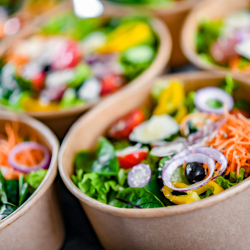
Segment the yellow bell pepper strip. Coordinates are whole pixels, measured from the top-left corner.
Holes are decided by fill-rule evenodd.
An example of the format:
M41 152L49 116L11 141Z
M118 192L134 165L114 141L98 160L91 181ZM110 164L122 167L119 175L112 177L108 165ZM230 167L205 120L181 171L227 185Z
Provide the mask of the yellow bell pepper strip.
M190 191L186 191L187 195L183 195L177 196L172 194L172 192L173 190L166 186L164 186L162 190L163 190L163 192L164 196L172 202L178 205L183 204L185 204L200 200L200 198L196 192ZM184 188L189 186L183 183L175 182L171 182L173 183L175 187L180 188Z
M172 194L172 192L173 190L166 186L163 187L163 192L164 196L172 202L178 205L183 204L190 203L195 201L200 200L200 199L199 195L207 191L208 187L214 189L213 193L214 195L220 193L224 191L224 189L218 185L218 184L213 181L210 181L205 185L195 190L191 191L186 191L187 195L183 195L177 196ZM178 182L172 182L176 188L184 188L189 186L185 184Z
M34 112L37 111L55 111L60 109L60 108L59 104L53 103L44 104L44 105L38 100L31 98L25 98L21 103L22 108L26 111Z
M160 95L158 102L158 104L153 113L154 115L171 114L177 111L176 115L174 117L175 120L180 123L187 113L187 110L183 103L185 97L185 93L183 87L181 83L175 80L174 80L164 89Z
M105 45L96 50L100 53L104 54L116 52L122 52L130 48L144 43L148 41L150 38L152 34L150 27L145 23L140 21L138 22L134 22L128 23L121 25L118 27L108 35L108 39Z
M195 190L194 191L199 195L207 191L208 188L206 187L212 188L214 189L213 194L215 195L220 193L224 191L224 189L216 183L213 181L211 181L209 182L203 186Z

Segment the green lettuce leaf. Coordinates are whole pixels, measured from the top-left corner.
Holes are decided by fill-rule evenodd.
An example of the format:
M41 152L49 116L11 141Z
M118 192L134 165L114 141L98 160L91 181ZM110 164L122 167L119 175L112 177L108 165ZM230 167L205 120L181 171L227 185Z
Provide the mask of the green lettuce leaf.
M40 170L30 172L27 176L26 179L27 182L32 188L37 189L39 185L40 185L44 178L47 172L48 171L44 169L40 169Z
M164 205L155 195L148 191L144 188L133 187L129 187L121 191L119 191L116 197L116 201L112 205L116 207L127 208L137 208L135 209L142 208L153 208L164 207Z
M98 139L98 144L96 149L93 153L89 151L82 151L77 154L75 158L75 165L76 169L82 169L88 173L93 172L103 175L105 175L114 176L118 174L119 168L119 163L116 156L115 150L111 143L106 139L106 138L102 137Z
M26 182L23 174L22 173L19 177L19 206L21 206L25 201L28 195L28 183Z
M78 186L81 191L87 195L103 203L108 203L113 199L115 195L121 188L117 183L114 179L113 181L110 177L103 176L96 173L88 173L83 175L83 178L81 182L78 182Z
M215 179L215 182L219 185L224 189L227 189L234 186L239 183L243 181L244 179L244 175L245 169L243 168L241 168L239 172L239 176L237 176L235 172L231 172L229 178L229 179L224 178L226 177L220 176Z

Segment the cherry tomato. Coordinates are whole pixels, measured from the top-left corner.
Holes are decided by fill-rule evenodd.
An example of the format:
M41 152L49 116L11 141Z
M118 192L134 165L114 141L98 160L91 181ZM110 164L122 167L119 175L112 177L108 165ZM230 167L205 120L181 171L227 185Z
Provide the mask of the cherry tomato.
M140 163L144 160L145 160L148 154L148 150L146 150L142 149L138 151L133 153L127 154L129 155L119 156L117 157L121 168L127 169L131 168L136 165Z
M241 109L235 109L231 110L230 114L232 114L236 116L239 114L241 114L247 118L250 118L250 113L245 110Z
M121 86L123 83L122 78L120 76L114 75L110 75L105 77L102 79L102 87L100 95L103 96L116 92Z
M135 127L139 125L146 120L145 114L144 113L142 109L136 109L134 110L125 116L116 121L111 127L109 131L109 135L114 138L120 139L124 139L128 138L130 133L132 132Z
M80 61L81 59L81 54L76 42L72 41L66 41L60 45L54 59L52 63L52 68L57 69L62 69L75 67Z
M44 86L46 77L46 73L43 71L40 72L34 76L33 81L32 79L32 84L33 88L37 90L41 90Z
M220 39L214 42L211 47L211 55L215 61L221 64L229 63L227 62L233 57L237 56L237 54L234 48L237 43L238 42L236 38L226 39L222 38L224 39Z

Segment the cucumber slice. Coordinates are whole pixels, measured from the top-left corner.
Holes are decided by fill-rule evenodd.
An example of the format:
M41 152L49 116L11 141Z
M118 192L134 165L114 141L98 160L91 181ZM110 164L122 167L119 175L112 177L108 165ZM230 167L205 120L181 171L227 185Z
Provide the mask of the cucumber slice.
M140 64L150 62L154 57L154 51L152 48L152 47L145 45L141 45L139 46L133 47L125 51L123 55L124 59L129 62L133 64Z
M179 125L171 116L167 115L163 114L165 115L156 115L152 116L149 120L137 126L129 136L129 139L132 141L143 143L145 144L163 140L170 137L171 135L176 134L179 130Z

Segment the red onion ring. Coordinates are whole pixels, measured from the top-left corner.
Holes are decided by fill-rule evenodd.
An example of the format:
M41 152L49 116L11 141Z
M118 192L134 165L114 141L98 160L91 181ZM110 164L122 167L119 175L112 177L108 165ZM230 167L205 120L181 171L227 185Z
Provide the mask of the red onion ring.
M131 168L128 174L127 180L130 187L144 187L148 184L151 179L151 171L150 166L146 164L141 163Z
M194 144L196 141L205 137L220 129L228 120L228 118L226 117L224 117L219 120L209 125L205 125L202 129L199 130L195 133L189 135L188 137L188 141L190 145Z
M13 147L9 154L8 159L8 161L9 165L13 167L14 169L24 173L28 173L32 171L36 171L40 169L47 169L50 163L50 154L46 147L38 143L34 142L22 142ZM20 164L15 160L16 155L25 150L39 150L43 152L44 156L43 160L38 164L34 166L30 167Z
M168 186L170 188L176 191L189 191L194 190L202 186L203 186L211 180L213 174L215 169L215 165L214 160L210 157L204 154L200 153L191 153L189 154L184 156L176 159L173 159L165 163L164 170L163 172L162 170L162 178L164 182L164 185ZM185 163L190 163L193 162L198 162L203 163L207 165L210 171L210 173L207 178L199 182L189 186L185 188L177 188L171 183L171 179L174 172L177 168Z
M194 102L196 107L201 111L208 113L224 114L224 107L216 108L212 108L206 103L208 99L216 99L220 101L221 103L226 104L227 104L228 111L231 111L232 107L233 109L234 101L231 95L230 95L225 91L217 87L204 87L204 88L197 90L195 96Z

